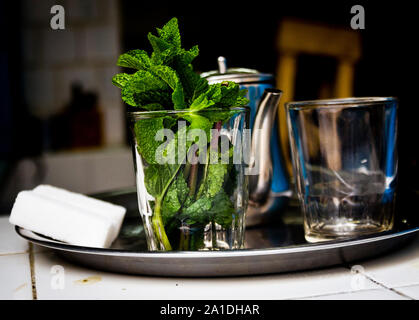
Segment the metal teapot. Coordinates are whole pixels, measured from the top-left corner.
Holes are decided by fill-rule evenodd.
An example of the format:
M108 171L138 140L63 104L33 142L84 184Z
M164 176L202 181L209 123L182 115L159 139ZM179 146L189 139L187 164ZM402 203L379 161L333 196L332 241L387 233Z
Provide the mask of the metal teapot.
M279 209L286 201L287 197L290 193L290 188L279 143L278 130L277 111L282 92L274 88L274 78L272 74L261 73L256 70L243 68L233 68L227 69L225 57L218 57L218 70L202 73L201 76L207 79L210 84L225 81L233 81L239 84L241 88L248 89L247 97L250 101L249 106L251 110L250 121L252 132L252 154L253 160L259 164L259 175L249 175L249 205L246 215L246 224L249 226L260 224L269 221L273 213Z

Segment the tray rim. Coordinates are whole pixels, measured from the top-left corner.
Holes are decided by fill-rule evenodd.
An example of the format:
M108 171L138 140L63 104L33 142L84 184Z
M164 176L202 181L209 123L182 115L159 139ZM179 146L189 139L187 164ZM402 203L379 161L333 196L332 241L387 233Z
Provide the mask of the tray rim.
M342 240L337 240L280 247L274 247L258 249L244 249L232 250L210 251L169 251L165 252L157 251L136 251L106 248L88 247L73 245L62 242L51 240L19 226L15 226L16 233L21 237L35 244L45 247L66 252L107 256L114 256L130 258L157 259L177 258L200 259L247 257L297 253L317 251L341 248L375 242L388 240L394 238L399 238L419 232L419 227L394 232L389 231L372 235L365 236L361 238L354 238Z

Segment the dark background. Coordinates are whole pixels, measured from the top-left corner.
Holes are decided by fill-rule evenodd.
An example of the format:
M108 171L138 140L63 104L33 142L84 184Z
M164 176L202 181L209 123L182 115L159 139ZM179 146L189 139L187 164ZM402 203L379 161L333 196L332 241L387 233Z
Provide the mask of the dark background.
M184 47L189 48L198 43L201 53L195 63L195 70L200 71L216 70L218 56L222 55L228 58L229 66L254 68L264 72L275 73L277 54L275 43L277 28L282 18L292 17L349 28L351 17L350 8L357 3L365 7L366 29L357 31L362 34L362 58L356 66L354 96L395 96L399 98L399 168L401 189L419 188L418 151L419 126L417 122L418 109L416 94L418 61L416 43L418 26L416 10L411 2L356 1L352 2L298 1L198 1L190 2L121 0L122 49L150 48L147 39L146 34L157 26L161 26L173 16L178 16ZM42 133L38 120L28 115L22 93L20 23L20 1L0 1L0 29L2 33L0 44L0 154L1 158L0 185L16 162L24 157L42 154ZM314 99L321 79L329 78L334 62L327 59L300 57L297 77L296 100Z

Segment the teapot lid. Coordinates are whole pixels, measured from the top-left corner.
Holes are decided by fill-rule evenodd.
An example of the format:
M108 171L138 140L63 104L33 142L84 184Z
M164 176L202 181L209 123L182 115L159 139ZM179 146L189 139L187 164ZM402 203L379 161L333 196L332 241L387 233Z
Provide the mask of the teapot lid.
M273 81L274 78L272 74L265 73L261 73L255 69L241 68L231 68L227 69L226 60L224 57L220 56L218 59L218 65L219 69L202 73L201 72L201 77L206 78L210 84L225 81L233 81L242 84L247 83L251 83L268 82Z

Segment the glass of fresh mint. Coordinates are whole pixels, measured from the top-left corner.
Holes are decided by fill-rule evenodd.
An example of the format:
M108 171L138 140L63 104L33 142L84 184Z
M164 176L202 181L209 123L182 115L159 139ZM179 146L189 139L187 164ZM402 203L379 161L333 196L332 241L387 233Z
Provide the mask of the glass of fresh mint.
M173 18L154 35L149 33L148 38L154 51L150 55L144 50L133 50L121 55L118 60L118 66L137 70L133 73L121 73L113 76L113 83L120 88L123 101L131 106L128 116L132 137L139 210L144 224L149 250L207 250L240 249L244 244L245 214L248 196L248 184L245 172L249 154L249 110L247 106L246 91L240 89L238 84L228 81L211 85L194 71L191 63L198 54L197 45L188 50L182 48L177 19Z

